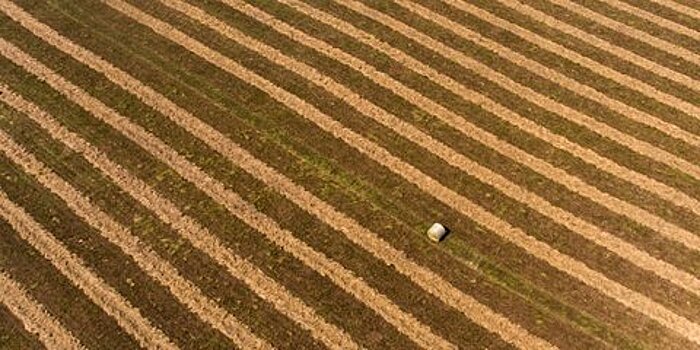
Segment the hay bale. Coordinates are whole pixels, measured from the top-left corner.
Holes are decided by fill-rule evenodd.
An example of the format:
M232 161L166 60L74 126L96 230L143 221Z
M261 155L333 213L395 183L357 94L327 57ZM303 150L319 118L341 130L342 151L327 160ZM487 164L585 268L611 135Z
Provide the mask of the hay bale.
M435 223L428 229L427 234L430 239L435 242L439 242L447 235L448 231L446 227L439 223Z

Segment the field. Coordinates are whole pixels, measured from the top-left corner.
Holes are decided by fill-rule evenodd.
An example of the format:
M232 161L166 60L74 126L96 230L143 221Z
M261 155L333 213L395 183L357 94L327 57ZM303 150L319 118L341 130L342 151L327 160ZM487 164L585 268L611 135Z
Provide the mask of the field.
M0 349L231 349L412 349L499 348L542 349L700 349L700 3L696 0L333 0L43 0L0 0ZM445 224L451 232L440 244L430 241L424 232L434 221Z

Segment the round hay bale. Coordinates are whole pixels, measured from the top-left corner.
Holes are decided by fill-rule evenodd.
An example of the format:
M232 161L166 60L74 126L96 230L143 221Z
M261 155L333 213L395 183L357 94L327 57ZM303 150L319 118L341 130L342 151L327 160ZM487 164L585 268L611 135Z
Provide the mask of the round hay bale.
M435 223L428 229L427 234L430 239L435 242L439 242L445 237L448 232L447 228L441 224L439 223Z

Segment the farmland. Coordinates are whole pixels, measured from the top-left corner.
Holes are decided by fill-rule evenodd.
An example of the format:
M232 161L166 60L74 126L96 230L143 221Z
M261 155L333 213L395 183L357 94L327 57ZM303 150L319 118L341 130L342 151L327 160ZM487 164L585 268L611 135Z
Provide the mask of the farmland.
M700 349L700 3L694 0L544 0L528 1L396 0L392 1L98 0L0 0L0 348L331 349L573 348ZM434 221L444 223L451 232L440 244L429 241L424 232Z

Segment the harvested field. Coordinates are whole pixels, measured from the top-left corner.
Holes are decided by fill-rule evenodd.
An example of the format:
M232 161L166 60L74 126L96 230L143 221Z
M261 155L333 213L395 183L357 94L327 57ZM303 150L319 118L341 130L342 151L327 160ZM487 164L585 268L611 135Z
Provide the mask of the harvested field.
M0 327L0 348L139 348L344 349L568 348L700 349L700 4L691 0L540 0L534 1L392 0L317 1L181 0L0 0ZM443 243L430 242L424 231L434 222L444 223L451 231Z

